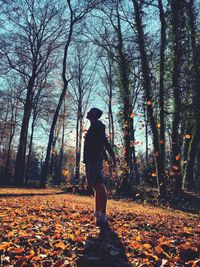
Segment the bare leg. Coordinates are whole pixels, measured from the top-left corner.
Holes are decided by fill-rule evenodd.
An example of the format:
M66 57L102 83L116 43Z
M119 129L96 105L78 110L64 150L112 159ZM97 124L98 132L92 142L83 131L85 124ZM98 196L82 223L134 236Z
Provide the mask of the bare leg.
M101 213L105 215L106 215L106 211L107 199L107 194L106 189L104 184L99 184L100 201Z
M93 188L95 192L95 209L96 211L100 211L101 209L101 204L100 193L99 189L98 184L94 186L93 187Z

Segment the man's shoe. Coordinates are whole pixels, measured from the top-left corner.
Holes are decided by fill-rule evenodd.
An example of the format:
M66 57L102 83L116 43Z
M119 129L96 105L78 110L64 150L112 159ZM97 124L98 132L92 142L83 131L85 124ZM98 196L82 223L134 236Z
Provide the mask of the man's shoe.
M99 220L96 221L96 226L100 227L101 228L106 228L104 229L109 228L109 225L107 221L104 221L99 219Z

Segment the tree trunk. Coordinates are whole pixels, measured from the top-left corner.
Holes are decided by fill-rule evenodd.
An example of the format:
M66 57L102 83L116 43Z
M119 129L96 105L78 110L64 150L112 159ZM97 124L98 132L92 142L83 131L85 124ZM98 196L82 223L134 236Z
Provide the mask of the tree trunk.
M141 16L141 12L137 0L132 0L135 12L135 19L136 27L138 34L138 41L139 49L141 57L141 63L143 78L143 86L144 86L147 105L147 115L149 119L153 136L153 142L155 158L157 175L157 179L159 192L161 196L165 196L166 194L166 184L165 180L164 171L162 168L163 165L161 161L160 153L159 140L159 136L155 120L153 114L152 96L151 93L151 82L150 73L147 55L145 48L145 44L143 28Z
M181 26L182 28L181 21L181 16L183 11L182 6L178 0L172 0L171 3L172 18L173 34L173 49L174 57L172 79L172 85L174 97L174 113L172 125L172 169L174 174L175 182L175 193L181 193L182 189L182 177L181 166L180 155L181 151L180 144L180 139L179 130L181 118L181 96L180 92L181 82L181 71L182 57L184 52L183 49L182 39Z
M56 110L54 114L52 124L51 126L49 138L47 148L45 160L44 164L42 168L41 177L41 182L40 186L43 188L47 187L46 186L46 181L48 173L49 163L51 151L52 144L54 136L54 132L57 121L61 106L67 90L68 86L68 82L67 80L64 84L64 86L62 92L60 96Z
M160 55L160 81L159 96L160 116L160 142L159 140L160 146L160 161L161 167L160 165L161 171L163 176L165 176L164 169L165 171L165 129L164 110L164 85L165 65L165 58L166 38L166 26L165 15L164 13L162 0L158 0L159 9L161 26L161 36Z
M77 117L76 132L76 155L75 172L75 179L77 183L80 179L80 161L81 145L81 139L82 137L80 135L82 131L81 120L82 122L82 114L80 99L79 100L78 109L77 113ZM81 91L82 90L79 90L79 94Z
M57 172L57 168L58 154L56 150L56 144L59 137L60 130L61 126L59 125L58 125L55 130L56 134L55 132L54 136L51 149L50 161L49 165L48 174L46 174L52 177L53 177L53 183L55 183L56 178L55 176Z
M17 108L15 109L16 102L14 100L14 104L12 105L11 122L11 126L9 139L8 148L6 159L5 167L4 171L5 183L8 184L10 182L11 174L10 170L11 150L12 143L15 132L16 124L16 118Z
M40 186L43 188L47 187L46 186L46 182L48 171L50 155L52 142L53 141L54 133L55 128L60 110L62 104L68 88L69 79L68 81L66 77L67 63L67 59L69 46L71 42L72 38L73 29L75 22L79 21L82 16L83 18L84 14L78 18L80 19L74 18L74 13L72 9L70 0L67 0L68 5L70 12L70 24L69 31L66 43L64 48L63 65L62 72L63 88L62 92L60 96L56 110L54 114L49 137L46 154L45 161L42 169L41 176L41 182Z
M29 122L31 114L32 106L32 97L34 86L35 78L32 76L29 81L27 90L26 101L24 107L24 112L22 122L19 144L15 163L14 178L14 184L17 186L21 186L24 184L25 164L26 146L27 142L27 138Z
M133 175L132 179L134 184L136 185L140 185L140 179L139 174L138 167L136 159L135 146L135 136L134 121L132 117L131 120L130 130L131 146L131 160L133 164L132 177Z
M194 111L195 123L193 135L193 138L191 138L190 146L187 165L185 178L186 186L187 189L190 190L195 187L194 176L194 171L195 159L197 156L198 149L200 142L200 104L199 106L200 100L200 85L199 87L200 81L200 62L199 64L200 56L200 46L196 46L196 34L195 23L194 4L194 0L190 0L189 4L188 5L188 9L190 28L190 33L192 52L192 61L193 67L192 65L193 89L194 94L193 99L193 103Z
M146 164L148 164L148 153L149 155L148 150L149 149L148 146L149 145L148 138L148 118L146 113L146 109L144 106L144 113L145 127L145 154Z
M29 151L27 159L26 170L25 181L25 185L29 184L28 183L29 173L30 166L30 162L32 151L33 138L35 123L36 118L36 114L34 112L33 117L33 118L31 126L31 133L29 147Z
M61 144L60 155L59 164L57 177L56 182L57 180L57 184L59 184L61 180L62 172L62 167L64 152L65 135L65 128L66 112L66 108L65 99L63 105L64 103L63 115L64 113L63 117L62 132L62 137Z
M0 148L3 140L6 127L6 124L9 113L9 107L7 107L6 113L3 125L3 129L1 131L0 144Z

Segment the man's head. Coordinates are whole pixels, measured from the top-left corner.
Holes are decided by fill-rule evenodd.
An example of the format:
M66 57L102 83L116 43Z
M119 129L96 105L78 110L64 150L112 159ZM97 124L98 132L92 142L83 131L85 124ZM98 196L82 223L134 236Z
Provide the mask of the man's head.
M100 109L96 108L91 108L89 112L87 114L87 118L90 120L98 120L101 116L103 113Z

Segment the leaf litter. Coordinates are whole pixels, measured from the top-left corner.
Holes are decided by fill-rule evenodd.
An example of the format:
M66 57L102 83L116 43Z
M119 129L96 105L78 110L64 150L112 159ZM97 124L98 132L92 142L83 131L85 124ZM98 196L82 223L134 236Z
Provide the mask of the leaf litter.
M137 266L141 267L150 266L188 266L195 267L200 266L199 248L200 238L199 216L192 214L173 210L163 209L147 205L139 204L128 201L120 201L108 200L108 212L109 228L100 230L95 224L93 216L93 197L88 197L69 194L57 194L57 191L42 191L23 189L8 189L0 189L0 266L29 267L46 267L51 266L58 267L62 266L75 267L116 267Z

